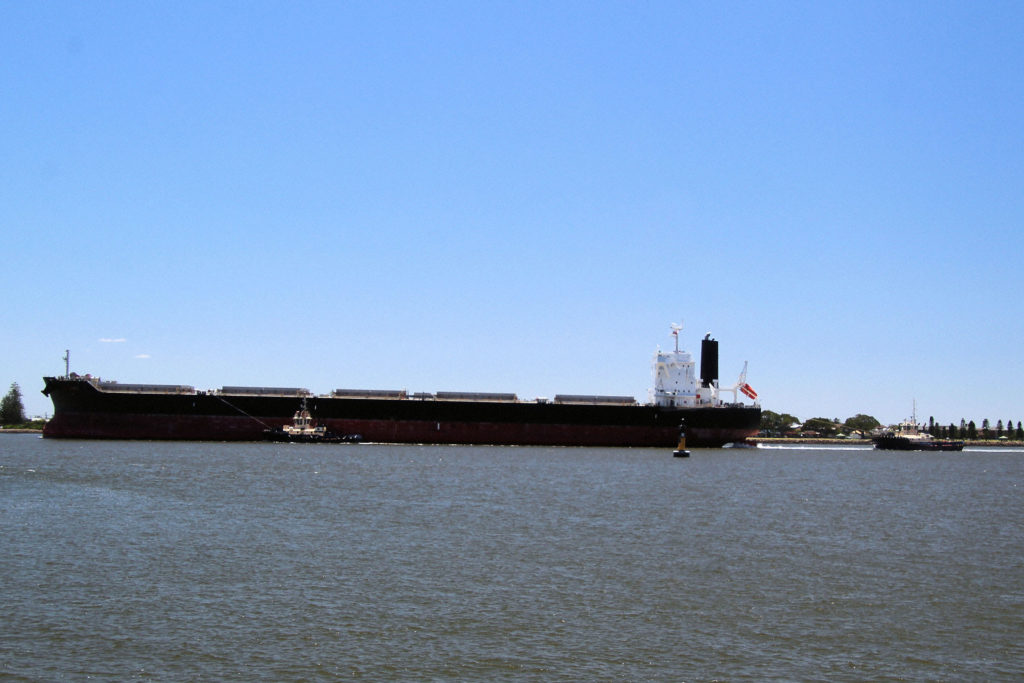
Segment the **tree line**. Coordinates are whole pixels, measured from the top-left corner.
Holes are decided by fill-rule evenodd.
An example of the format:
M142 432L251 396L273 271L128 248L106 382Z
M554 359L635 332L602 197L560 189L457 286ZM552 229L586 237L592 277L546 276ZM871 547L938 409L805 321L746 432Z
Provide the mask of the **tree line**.
M857 433L865 435L880 427L881 423L871 415L858 414L843 421L819 417L803 421L792 415L764 410L761 419L761 433L766 436L816 435L823 437L834 437L847 436ZM1024 428L1020 419L1016 422L999 420L993 425L989 419L983 419L980 429L975 422L962 419L959 424L940 425L931 417L926 425L920 425L923 429L936 438L978 440L996 440L1003 438L1009 440L1024 441Z
M969 423L962 418L959 427L952 423L948 425L941 425L935 422L934 418L930 416L928 426L924 428L932 435L939 438L962 439L972 440L976 439L989 440L1004 438L1013 440L1024 441L1024 428L1022 428L1022 421L1018 420L1015 427L1012 420L1007 420L1004 427L1004 421L1000 420L993 426L988 418L983 419L980 430L972 419Z

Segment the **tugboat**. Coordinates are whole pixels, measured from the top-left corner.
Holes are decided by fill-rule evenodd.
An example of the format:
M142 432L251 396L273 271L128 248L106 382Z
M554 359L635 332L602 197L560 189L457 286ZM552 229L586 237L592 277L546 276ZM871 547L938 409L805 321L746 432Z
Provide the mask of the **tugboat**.
M914 413L910 420L904 420L894 429L872 439L875 448L884 450L923 451L962 451L964 446L964 440L936 439L929 434L920 432L916 419L916 403Z
M363 437L357 434L338 435L327 431L326 427L315 423L307 406L305 397L303 398L300 409L294 413L292 424L264 430L263 435L266 440L277 442L296 443L359 443Z

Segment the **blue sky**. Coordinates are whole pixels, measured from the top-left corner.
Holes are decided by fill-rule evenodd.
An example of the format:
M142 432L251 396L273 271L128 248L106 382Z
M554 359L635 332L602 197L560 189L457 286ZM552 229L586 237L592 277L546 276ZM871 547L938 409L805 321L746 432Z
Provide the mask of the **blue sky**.
M51 411L40 377L63 372L63 349L71 349L72 370L127 382L288 386L515 392L526 398L564 393L648 394L652 352L671 345L669 323L684 320L683 345L694 350L708 330L721 341L722 384L733 382L745 362L765 408L806 418L871 414L888 423L907 417L916 398L920 418L1024 420L1020 235L1024 205L1024 5L1013 2L613 2L253 2L8 2L0 11L0 213L4 251L0 384L20 383L28 413Z

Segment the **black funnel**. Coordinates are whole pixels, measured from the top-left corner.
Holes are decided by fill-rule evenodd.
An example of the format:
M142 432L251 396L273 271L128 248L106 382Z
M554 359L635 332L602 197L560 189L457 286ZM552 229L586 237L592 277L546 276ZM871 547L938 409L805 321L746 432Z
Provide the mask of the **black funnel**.
M701 341L701 354L700 377L702 386L709 387L718 379L718 342L710 337L710 333Z

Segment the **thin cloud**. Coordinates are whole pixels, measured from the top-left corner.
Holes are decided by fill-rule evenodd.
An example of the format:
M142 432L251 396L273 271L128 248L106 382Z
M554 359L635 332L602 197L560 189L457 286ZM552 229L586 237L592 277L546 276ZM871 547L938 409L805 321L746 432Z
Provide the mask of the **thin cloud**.
M126 342L126 338L100 338L98 342L105 343L122 343Z
M139 359L147 359L151 358L150 354L138 354L134 356L134 358Z

